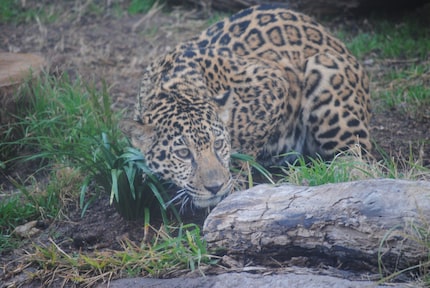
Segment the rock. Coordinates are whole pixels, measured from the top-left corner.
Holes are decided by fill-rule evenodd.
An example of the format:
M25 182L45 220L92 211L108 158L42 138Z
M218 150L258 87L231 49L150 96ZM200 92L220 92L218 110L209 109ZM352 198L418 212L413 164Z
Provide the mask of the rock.
M37 228L38 224L38 221L34 220L26 223L22 225L18 226L14 229L13 234L14 234L22 238L29 238L39 233L41 230Z

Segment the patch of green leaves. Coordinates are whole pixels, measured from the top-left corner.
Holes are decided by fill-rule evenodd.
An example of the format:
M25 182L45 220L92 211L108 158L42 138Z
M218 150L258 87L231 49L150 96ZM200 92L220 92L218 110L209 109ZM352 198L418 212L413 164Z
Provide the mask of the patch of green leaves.
M415 19L411 17L402 19L400 23L388 20L372 18L370 21L372 30L365 31L361 31L354 36L350 36L350 33L343 31L338 32L338 37L345 41L353 54L359 58L363 58L373 53L383 58L413 58L424 59L429 56L430 46L430 28L425 23L421 23L420 19Z
M149 222L150 209L162 217L165 223L168 223L168 218L166 213L167 203L169 197L160 181L155 177L145 163L144 157L139 150L128 146L124 147L115 146L111 144L106 134L102 134L102 141L103 143L95 153L96 158L100 157L101 161L105 166L95 177L97 183L103 186L105 191L110 191L110 202L115 205L119 213L126 219L144 219ZM81 198L81 207L84 207L85 189L82 189ZM171 210L179 221L181 219L173 205Z
M146 13L157 3L161 1L156 0L132 0L129 5L128 8L128 10L129 14L133 15L142 13Z
M0 7L0 23L17 23L28 22L32 21L37 18L43 22L50 22L54 21L58 17L53 11L52 7L48 5L32 5L32 7L29 5L25 5L26 1L14 0L2 0Z

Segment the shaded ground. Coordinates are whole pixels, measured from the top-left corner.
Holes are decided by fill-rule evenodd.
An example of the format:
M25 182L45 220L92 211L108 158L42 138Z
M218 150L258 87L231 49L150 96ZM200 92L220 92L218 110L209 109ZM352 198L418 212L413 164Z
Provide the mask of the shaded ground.
M101 15L88 12L65 15L53 23L45 24L36 23L16 25L0 25L0 51L34 53L39 53L47 59L51 73L67 72L74 76L80 76L89 81L94 81L100 84L100 80L104 79L110 88L110 92L114 100L114 109L129 109L133 104L143 70L146 64L182 40L189 38L208 26L207 20L195 19L196 11L183 9L174 9L170 14L154 11L146 15L130 16L116 16L115 11L109 10ZM62 235L58 240L62 248L68 251L87 250L106 247L117 248L118 240L124 237L139 240L143 237L143 223L124 221L108 203L108 199L99 199L97 203L91 207L84 218L80 218L80 212L75 204L70 204L68 212L68 220L54 223L41 223L51 233ZM374 112L371 124L371 133L378 146L394 157L408 157L411 150L416 159L422 159L425 166L430 166L430 119L425 118L419 121L410 119L396 111L378 111ZM391 69L392 65L373 58L372 64L365 66L375 81L379 76L385 69ZM348 26L354 31L356 23L362 23L363 19L345 22L341 19L336 19L326 24L332 27L338 23ZM17 254L7 255L1 260L7 261L17 257L23 251L16 251ZM63 10L76 9L75 4L68 4ZM12 177L24 169L21 168L10 172ZM197 218L203 219L204 215L198 215ZM46 238L49 233L45 233L42 237Z

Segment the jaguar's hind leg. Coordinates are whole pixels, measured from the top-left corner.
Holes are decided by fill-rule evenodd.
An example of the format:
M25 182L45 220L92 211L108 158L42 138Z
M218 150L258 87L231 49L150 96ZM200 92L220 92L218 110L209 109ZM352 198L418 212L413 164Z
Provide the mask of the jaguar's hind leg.
M328 52L312 56L306 61L302 103L302 122L306 130L306 137L304 149L304 154L311 156L319 155L325 158L331 157L338 152L350 149L358 144L366 151L370 151L371 147L368 124L370 116L370 102L368 78L356 60L350 56L345 57L331 52Z

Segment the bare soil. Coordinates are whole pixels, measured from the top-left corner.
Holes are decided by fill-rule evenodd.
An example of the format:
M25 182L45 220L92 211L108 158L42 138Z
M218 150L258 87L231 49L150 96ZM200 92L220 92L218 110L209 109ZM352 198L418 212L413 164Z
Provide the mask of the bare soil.
M208 25L207 19L195 18L200 12L187 8L181 7L170 9L169 13L153 10L149 14L132 16L126 15L118 16L113 9L108 8L101 14L85 12L85 7L79 7L66 1L60 2L66 2L60 11L76 11L72 13L66 13L52 23L45 24L35 21L25 24L0 24L0 51L9 52L38 53L47 59L50 73L61 73L65 72L74 77L79 76L88 81L100 84L102 79L106 81L114 101L113 109L124 109L131 110L144 67L157 56L169 50L177 43L193 36ZM82 219L76 203L72 203L67 207L65 220L59 220L52 223L39 223L46 230L37 238L45 242L51 234L61 235L55 239L65 252L91 250L106 248L119 249L118 240L124 237L140 242L144 234L142 223L123 220L105 198L100 198L93 204ZM421 159L423 165L430 167L430 119L423 118L419 120L412 119L396 110L379 109L374 111L371 123L371 133L376 144L394 158L409 157L411 150L415 159ZM393 65L404 65L401 59L398 63L379 59L375 54L365 67L373 80L373 88L378 89L380 75L388 69L393 69ZM1 255L0 266L6 267L0 274L0 279L4 278L10 281L15 276L11 268L18 264L11 261L23 254L23 249ZM341 25L355 31L357 26L367 21L365 16L354 18L338 18L325 21L326 25L333 29ZM193 216L192 221L202 223L204 218L203 214ZM29 170L20 168L9 172L14 175L22 171ZM380 158L379 154L375 152L375 157Z

